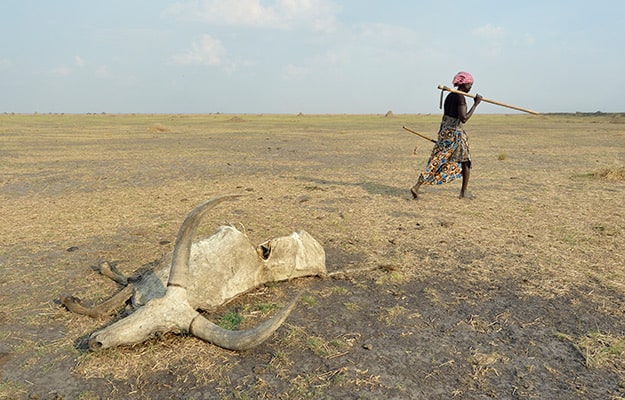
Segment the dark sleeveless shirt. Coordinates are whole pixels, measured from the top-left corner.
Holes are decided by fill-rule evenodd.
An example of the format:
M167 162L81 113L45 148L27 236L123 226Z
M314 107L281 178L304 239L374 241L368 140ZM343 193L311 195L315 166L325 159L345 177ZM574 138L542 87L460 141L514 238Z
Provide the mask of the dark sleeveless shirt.
M446 98L444 104L444 115L446 115L455 118L459 118L458 110L460 105L466 105L466 101L465 96L455 93L449 93Z

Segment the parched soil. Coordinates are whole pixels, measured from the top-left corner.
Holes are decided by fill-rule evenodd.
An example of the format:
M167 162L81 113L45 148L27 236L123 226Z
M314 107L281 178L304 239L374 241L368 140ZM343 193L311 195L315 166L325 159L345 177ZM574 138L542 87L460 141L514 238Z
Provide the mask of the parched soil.
M432 144L401 129L405 125L434 138L440 116L418 115L317 116L255 115L4 115L0 120L0 398L15 399L475 399L625 399L625 116L618 114L584 115L475 115L468 125L474 166L470 186L475 200L458 200L459 182L425 188L417 202L407 192L427 160ZM259 324L303 289L305 294L283 326L263 345L245 352L227 351L184 334L165 334L138 345L93 353L85 347L89 334L128 314L129 308L103 320L74 315L58 304L59 294L68 292L97 303L120 289L91 268L101 260L112 261L127 275L171 252L179 224L196 204L222 193L244 193L242 198L219 205L202 226L200 235L210 235L219 224L233 223L256 243L304 228L325 246L329 271L352 271L330 278L306 278L263 286L206 315L222 325L234 314L245 328Z

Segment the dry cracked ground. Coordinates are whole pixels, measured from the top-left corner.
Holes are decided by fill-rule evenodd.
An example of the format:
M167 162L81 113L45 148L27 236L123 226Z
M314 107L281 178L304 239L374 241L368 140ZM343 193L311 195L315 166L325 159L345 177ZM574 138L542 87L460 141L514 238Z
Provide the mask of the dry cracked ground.
M459 182L426 188L418 201L411 200L408 190L428 158L432 144L401 129L405 125L434 138L440 117L433 115L0 115L0 398L15 399L477 399L625 399L625 114L525 115L475 115L468 125L474 165L470 187L475 200L458 200ZM202 225L200 235L210 235L219 224L234 224L256 243L304 228L325 246L329 271L349 271L333 278L307 278L263 286L205 315L219 324L236 329L256 326L303 289L304 295L284 325L262 346L243 352L227 351L184 334L165 334L138 345L90 353L85 344L89 334L131 312L130 308L99 320L70 313L58 303L60 293L70 293L97 303L120 289L91 268L100 261L114 262L128 275L171 251L180 222L196 204L222 193L244 193L243 198L219 205Z

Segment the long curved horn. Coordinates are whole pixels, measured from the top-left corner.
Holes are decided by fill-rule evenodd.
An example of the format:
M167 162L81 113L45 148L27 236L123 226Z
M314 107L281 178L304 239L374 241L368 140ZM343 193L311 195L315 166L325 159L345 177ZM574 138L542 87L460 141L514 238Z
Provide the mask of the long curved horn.
M206 212L224 200L239 197L242 195L231 194L212 198L205 202L199 205L190 212L182 224L179 231L173 253L171 269L167 285L168 287L172 286L179 287L186 289L188 281L188 269L191 247L196 230Z
M283 323L294 308L301 295L301 292L286 306L270 319L251 329L242 331L232 331L220 327L199 314L192 321L189 328L190 333L199 338L212 343L220 347L232 350L246 350L259 345L268 339Z

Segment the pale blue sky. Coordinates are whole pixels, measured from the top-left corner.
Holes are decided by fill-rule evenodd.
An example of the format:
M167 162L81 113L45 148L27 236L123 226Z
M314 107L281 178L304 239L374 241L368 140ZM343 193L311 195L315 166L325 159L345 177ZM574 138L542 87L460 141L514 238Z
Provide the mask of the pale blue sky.
M438 84L450 85L451 78L459 69L471 72L476 80L474 90L486 97L543 112L625 112L625 1L552 1L548 0L498 1L312 0L105 0L1 0L0 5L0 112L131 113L386 113L438 113ZM508 110L483 103L479 112L508 112Z

